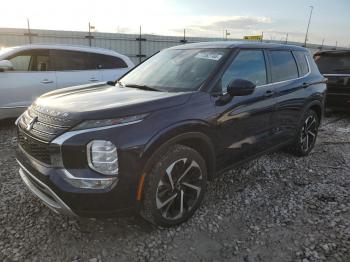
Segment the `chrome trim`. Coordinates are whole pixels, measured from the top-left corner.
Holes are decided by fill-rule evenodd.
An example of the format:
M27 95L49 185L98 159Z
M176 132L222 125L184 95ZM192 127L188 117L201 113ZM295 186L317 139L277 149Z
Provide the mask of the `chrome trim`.
M141 119L131 122L120 124L109 126L100 127L87 129L70 131L67 132L54 139L51 143L57 145L61 146L64 142L70 138L75 136L81 134L103 130L119 127L129 125L138 123L144 120L142 119Z
M16 159L18 163L20 166L19 172L22 180L31 192L37 197L41 200L43 201L43 203L56 213L63 214L70 216L76 217L77 215L55 194L53 190L52 190L46 185L29 172L20 162ZM32 179L42 187L44 188L45 193L51 196L54 200L51 199L47 196L39 189L38 189L36 185L33 184L27 176L28 176Z
M309 61L307 56L305 55L304 55L306 59L308 66L308 73L303 76L296 78L280 81L267 84L258 86L256 87L260 87L272 85L283 83L291 81L299 80L308 76L311 74L311 70ZM297 66L297 63L296 64Z
M292 81L299 80L308 76L311 74L311 70L309 61L307 55L304 54L305 58L307 62L308 68L308 73L303 76L296 78L286 80L275 82L270 83L262 85L259 85L255 87L257 88L273 85L287 82ZM222 94L225 95L227 94L227 90L226 92ZM297 61L296 64L297 66Z
M72 175L69 171L65 169L61 169L66 177L72 180L78 180L95 181L110 181L117 180L118 182L118 178L116 176L103 178L86 178L76 177Z
M25 113L27 111L23 112L17 119L16 118L15 125L18 126L18 124L22 117Z
M336 76L343 77L350 77L350 74L322 74L326 77L329 76L333 76L338 77Z
M28 106L17 106L9 107L11 106L6 106L4 107L0 107L0 109L9 109L24 108L28 108Z

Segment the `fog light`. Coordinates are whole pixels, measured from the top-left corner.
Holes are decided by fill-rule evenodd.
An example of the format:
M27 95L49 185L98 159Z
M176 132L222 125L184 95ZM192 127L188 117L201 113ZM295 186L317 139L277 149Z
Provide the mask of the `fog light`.
M91 169L103 174L108 175L114 175L118 174L118 158L117 149L115 145L110 141L98 140L92 140L87 146L87 153L88 163Z
M77 188L92 189L103 189L111 186L116 184L118 182L118 178L116 177L102 178L101 179L97 178L82 178L76 177L71 174L66 170L64 170L64 177L63 175L64 180L73 186Z

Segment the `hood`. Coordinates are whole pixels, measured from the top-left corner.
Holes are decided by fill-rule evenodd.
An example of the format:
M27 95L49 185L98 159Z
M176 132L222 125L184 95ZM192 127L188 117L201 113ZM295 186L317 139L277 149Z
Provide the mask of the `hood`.
M89 119L100 119L113 118L155 111L165 108L180 105L186 102L192 93L173 93L167 92L149 91L132 88L120 87L99 83L100 84L84 85L62 89L47 93L37 99L33 105L48 114L66 113L67 118L84 120Z

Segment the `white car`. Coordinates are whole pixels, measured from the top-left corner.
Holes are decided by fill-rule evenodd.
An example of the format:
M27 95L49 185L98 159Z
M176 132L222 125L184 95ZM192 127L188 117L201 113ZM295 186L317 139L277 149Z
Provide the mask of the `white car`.
M0 119L16 117L22 113L37 97L45 93L56 89L83 84L98 82L114 81L131 69L134 65L128 57L113 51L105 49L79 46L33 44L29 45L0 49Z

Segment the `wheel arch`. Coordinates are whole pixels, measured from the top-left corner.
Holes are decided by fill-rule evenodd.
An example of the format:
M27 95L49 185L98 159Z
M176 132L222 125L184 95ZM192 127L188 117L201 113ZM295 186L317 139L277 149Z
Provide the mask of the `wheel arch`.
M187 146L197 151L204 159L207 166L208 179L210 180L214 177L216 168L216 157L214 144L212 135L210 133L210 126L206 123L201 123L199 122L195 123L191 121L191 123L182 123L168 128L154 137L146 146L141 156L142 161L144 164L141 176L139 180L137 191L137 200L141 200L144 181L152 167L160 157L171 146L177 144Z
M299 121L300 124L303 118L303 117L308 110L312 110L316 112L317 116L318 116L319 124L322 122L324 114L324 108L323 104L319 101L317 100L315 100L311 102L307 104L307 105L303 111L303 114L301 114Z

